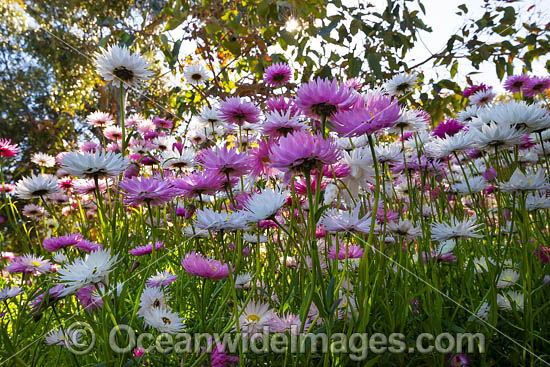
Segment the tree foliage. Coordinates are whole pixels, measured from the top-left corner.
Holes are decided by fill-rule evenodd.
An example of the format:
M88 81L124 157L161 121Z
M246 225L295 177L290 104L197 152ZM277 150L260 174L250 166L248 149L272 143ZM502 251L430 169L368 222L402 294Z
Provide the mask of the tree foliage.
M521 59L525 71L531 70L533 61L550 51L549 25L530 8L530 23L520 22L516 1L507 1L504 7L500 1L486 1L482 17L465 23L448 41L442 50L413 65L405 61L419 38L419 31L432 32L422 0L387 0L384 7L376 7L364 1L320 0L176 0L122 1L10 0L0 6L2 17L0 75L0 125L5 136L22 145L24 160L34 151L48 151L52 153L77 142L78 136L93 133L81 123L87 114L96 110L115 112L118 107L112 92L95 73L92 57L99 47L114 43L125 44L147 55L157 71L157 78L134 95L130 106L172 119L185 124L207 104L232 94L259 96L258 104L270 91L261 81L263 70L273 62L286 61L296 66L295 81L286 91L291 94L295 86L314 77L356 78L368 87L401 71L409 72L428 65L445 66L449 71L448 77L438 80L423 80L431 88L419 92L420 107L429 112L435 124L464 104L460 96L461 87L455 78L461 60L465 60L477 69L483 61L491 61L499 78L513 73L512 59ZM213 79L202 89L187 87L181 77L184 68L191 63L205 64L213 74ZM469 10L466 5L457 5L457 15L467 15ZM175 85L166 82L169 76L176 81ZM289 22L295 22L295 29L288 28ZM16 177L25 173L21 168Z

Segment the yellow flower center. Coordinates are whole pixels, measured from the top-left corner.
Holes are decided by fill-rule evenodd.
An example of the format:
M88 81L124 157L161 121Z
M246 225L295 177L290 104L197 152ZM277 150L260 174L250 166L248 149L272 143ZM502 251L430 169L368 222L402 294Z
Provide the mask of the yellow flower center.
M36 261L32 261L31 264L37 267L41 265L40 262Z
M247 321L256 323L260 321L260 317L259 316L254 314L251 314L246 317L246 319Z

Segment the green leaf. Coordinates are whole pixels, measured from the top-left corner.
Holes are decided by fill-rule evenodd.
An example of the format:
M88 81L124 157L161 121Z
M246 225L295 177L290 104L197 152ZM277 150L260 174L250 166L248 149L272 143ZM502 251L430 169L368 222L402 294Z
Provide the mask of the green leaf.
M100 41L98 43L98 47L104 47L107 43L109 39L111 36L110 34L100 39Z
M329 35L332 30L336 28L340 21L337 19L332 21L326 26L322 27L318 33L321 37L325 38Z
M361 71L362 63L362 61L358 58L351 55L349 59L349 69L350 77L354 78L358 76Z
M381 59L379 55L375 53L369 53L367 56L367 60L371 71L377 79L383 79L381 68Z

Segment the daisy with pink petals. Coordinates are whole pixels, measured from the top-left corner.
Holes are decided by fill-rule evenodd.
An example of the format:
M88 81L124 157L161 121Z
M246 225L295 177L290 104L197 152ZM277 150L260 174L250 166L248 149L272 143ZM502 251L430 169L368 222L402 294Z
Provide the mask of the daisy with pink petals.
M363 257L364 251L360 246L350 245L346 248L345 246L340 246L339 248L335 245L331 247L327 256L330 259L334 259L343 260L347 258L359 258Z
M533 97L537 95L542 93L548 89L550 89L550 77L532 77L522 85L521 90L525 96L529 97Z
M261 126L263 134L272 137L276 138L281 136L285 136L291 133L304 130L306 126L305 122L301 121L295 116L292 115L290 110L288 110L284 113L278 112L279 111L271 112L267 113L265 122Z
M517 75L509 76L505 82L504 83L504 89L510 92L515 93L520 92L522 88L530 79L530 77L526 74L520 74L522 75Z
M225 101L221 102L220 107L220 114L223 121L227 123L232 124L242 125L246 122L253 124L258 122L260 113L259 109L252 103L238 97L228 97Z
M218 260L216 260L204 257L194 251L185 256L185 257L182 261L182 266L186 272L192 275L199 276L205 278L218 280L223 279L227 277L229 273L229 269L227 264L222 263Z
M155 206L161 205L169 201L178 194L178 190L169 182L159 180L154 178L136 177L137 178L127 179L121 182L119 186L124 192L121 194L125 196L124 202L128 205L140 205L145 204Z
M295 115L299 112L298 108L295 104L294 99L289 99L282 97L273 97L269 98L266 102L266 107L269 111L274 112L276 111L283 114L290 110L290 115Z
M332 121L333 129L344 137L353 137L365 134L371 134L381 129L395 125L401 116L401 110L399 105L397 99L391 96L377 93L373 93L366 97L366 100L359 101L356 105L354 109L337 112Z
M75 245L76 249L77 248L87 253L88 253L102 249L102 245L85 239L84 239Z
M69 234L62 236L49 238L44 240L42 245L46 250L50 252L54 252L60 249L68 247L77 245L83 239L81 234L77 233L73 234Z
M38 274L42 274L50 272L52 265L49 260L46 260L42 257L29 254L14 258L10 264L4 269L11 273Z
M114 141L118 141L122 139L122 130L120 127L116 126L110 126L104 129L104 136L109 139Z
M271 177L275 175L278 171L270 166L271 162L270 156L270 150L271 144L263 140L258 140L258 146L251 149L249 154L251 161L251 176L258 177L264 175Z
M337 80L320 79L316 79L301 86L297 92L296 104L302 112L312 118L331 117L337 112L352 108L358 98L358 94L352 89L344 85L339 85Z
M276 63L266 68L264 76L264 80L267 85L274 87L279 87L285 85L289 81L291 77L292 71L288 64L284 63Z
M274 312L273 312L269 321L269 325L270 331L277 333L286 333L287 331L292 335L299 335L302 330L302 323L299 315L291 313L280 317ZM303 327L305 333L311 325L311 323L307 318Z
M273 145L270 152L271 166L292 175L294 171L309 172L313 169L320 168L324 165L328 165L336 163L340 157L340 153L335 142L331 139L325 139L319 134L313 135L306 131L301 131L287 136L280 139L278 143Z
M141 256L149 254L153 252L153 244L151 243L146 244L148 245L142 246L138 246L130 250L129 253L135 256ZM160 241L156 241L155 246L155 251L157 251L163 248L164 247L164 243Z
M167 286L176 281L178 275L174 275L171 271L165 270L166 271L158 272L147 279L146 284L149 287L162 287Z
M195 172L177 179L172 182L175 188L179 189L182 195L188 198L193 198L202 195L208 195L215 194L217 191L222 190L222 186L225 180L224 177L215 172L199 171L200 172Z
M173 125L172 121L166 119L158 118L160 117L156 117L153 119L153 123L157 128L164 129L170 129L174 126Z
M250 157L245 153L239 153L236 148L218 147L202 151L197 156L197 160L199 160L204 168L208 171L216 172L224 176L241 176L247 173L250 169Z
M0 139L0 156L5 157L12 157L16 155L19 151L19 148L17 144L11 144L11 139Z

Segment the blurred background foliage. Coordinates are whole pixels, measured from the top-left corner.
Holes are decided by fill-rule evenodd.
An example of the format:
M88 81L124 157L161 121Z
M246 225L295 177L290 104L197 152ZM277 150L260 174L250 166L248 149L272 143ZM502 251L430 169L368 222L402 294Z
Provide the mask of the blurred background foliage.
M382 9L362 0L148 0L5 0L0 3L0 121L1 137L8 138L22 147L22 153L6 173L9 181L14 181L34 168L28 164L31 154L38 151L54 154L74 147L94 133L83 122L86 115L97 110L115 113L118 107L113 92L98 76L91 58L98 48L113 43L126 44L150 58L157 77L142 87L139 93L130 93L128 110L166 117L184 126L207 103L230 95L251 96L260 104L271 92L262 81L263 70L273 62L287 61L296 67L295 80L285 91L290 94L299 83L316 77L357 78L368 89L398 72L417 70L425 65L445 65L448 69L448 77L438 80L422 80L430 87L408 97L410 103L431 113L434 124L464 105L459 84L454 79L459 66L458 60L466 60L476 68L485 60L492 62L500 79L512 73L512 59L522 59L524 71L530 71L532 61L550 51L550 26L545 19L535 19L529 24L520 22L512 1L483 0L485 11L482 17L466 23L448 41L445 48L412 66L403 61L419 39L418 30L431 31L422 0L387 0ZM181 76L184 66L200 62L212 71L213 79L200 89L187 87ZM457 2L457 15L468 14L468 7Z

